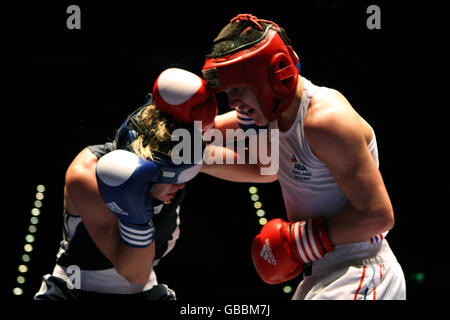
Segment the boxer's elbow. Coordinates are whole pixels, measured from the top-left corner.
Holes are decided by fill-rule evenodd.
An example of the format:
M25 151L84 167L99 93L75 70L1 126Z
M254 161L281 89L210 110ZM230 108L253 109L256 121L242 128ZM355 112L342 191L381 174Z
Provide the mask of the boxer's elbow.
M136 274L128 275L126 278L129 283L136 285L145 284L149 279L150 274L148 273L139 273L141 274Z
M373 228L376 229L376 233L382 233L390 230L394 227L395 223L394 213L392 208L391 206L387 206L383 208L380 208L377 210L372 211L368 216L371 224L372 224Z
M124 266L116 265L116 269L118 273L122 276L131 284L137 285L141 284L145 284L149 279L151 270L137 270L133 268L129 268L128 266Z
M383 218L384 224L383 224L385 231L392 230L395 224L395 220L394 213L392 207L387 209L386 209L383 215Z
M123 277L131 284L142 284L146 283L149 279L152 269L153 260L153 256L147 256L143 253L137 256L126 254L122 253L115 257L113 264L117 272ZM146 250L142 248L140 249L133 248L125 248L132 251L137 250Z

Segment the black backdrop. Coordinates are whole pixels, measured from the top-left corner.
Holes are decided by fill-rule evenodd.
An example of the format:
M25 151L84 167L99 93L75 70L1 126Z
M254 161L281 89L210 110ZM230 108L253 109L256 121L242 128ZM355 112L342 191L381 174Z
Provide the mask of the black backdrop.
M64 174L73 157L86 145L100 143L113 138L114 132L128 114L140 105L159 73L169 67L184 68L199 75L204 59L212 40L226 23L238 13L250 13L276 22L285 29L301 59L303 76L317 84L334 88L342 92L357 110L376 130L380 155L380 168L395 209L396 226L387 236L406 274L408 299L447 299L448 277L443 276L443 267L448 260L447 237L449 178L446 150L448 145L447 120L444 110L450 104L445 92L449 72L448 53L443 46L449 30L443 10L435 4L417 5L405 2L395 6L381 2L317 1L282 4L261 2L257 5L242 3L205 4L199 3L109 2L93 4L86 1L22 4L4 8L3 64L3 147L2 158L4 164L3 219L2 299L29 300L38 288L43 274L51 272L61 235ZM250 255L250 242L260 228L248 191L250 184L239 184L222 181L201 174L187 186L188 196L181 212L182 230L177 246L156 269L160 280L176 290L179 299L214 300L285 300L291 297L281 290L287 284L271 286L264 284L254 271ZM38 183L47 186L33 250L21 296L13 296L30 215ZM278 182L256 185L268 218L284 217L283 205ZM81 30L68 30L66 9L72 3L81 7ZM368 30L366 9L372 3L381 7L381 30ZM423 281L416 281L417 272L425 274ZM225 101L221 100L220 112L226 111ZM288 282L295 289L299 279Z

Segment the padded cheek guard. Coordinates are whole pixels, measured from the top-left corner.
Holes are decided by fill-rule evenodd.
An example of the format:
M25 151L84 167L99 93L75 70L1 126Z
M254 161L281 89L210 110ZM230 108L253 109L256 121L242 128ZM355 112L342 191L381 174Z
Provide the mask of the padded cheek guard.
M219 92L231 89L237 87L246 86L252 89L256 94L267 118L271 120L276 119L289 105L295 95L298 79L299 72L297 67L298 59L291 46L287 44L284 33L281 29L277 31L273 30L274 25L269 25L260 39L241 48L236 49L229 54L222 57L207 57L202 71L209 87L215 91Z
M184 183L192 179L199 173L202 168L202 163L201 159L200 162L191 164L181 164L177 165L173 163L171 157L165 154L157 152L154 152L154 158L153 160L157 165L161 172L161 176L159 178L158 183L175 184L179 184Z

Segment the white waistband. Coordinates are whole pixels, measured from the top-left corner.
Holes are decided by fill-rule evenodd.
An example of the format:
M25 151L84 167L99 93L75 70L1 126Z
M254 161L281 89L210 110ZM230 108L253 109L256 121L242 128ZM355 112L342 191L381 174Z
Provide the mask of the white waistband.
M367 242L344 245L336 246L335 250L326 254L324 258L317 260L312 263L311 276L316 277L323 276L347 266L354 265L364 265L376 263L377 264L389 261L397 261L391 250L387 241L384 240L373 244Z
M141 292L150 289L157 284L157 278L153 268L148 280L145 284L134 285L130 283L113 268L102 270L87 270L76 269L68 270L62 266L56 265L53 271L52 275L60 278L77 286L81 290L93 292L119 294L131 294ZM79 278L76 279L78 271L79 270Z

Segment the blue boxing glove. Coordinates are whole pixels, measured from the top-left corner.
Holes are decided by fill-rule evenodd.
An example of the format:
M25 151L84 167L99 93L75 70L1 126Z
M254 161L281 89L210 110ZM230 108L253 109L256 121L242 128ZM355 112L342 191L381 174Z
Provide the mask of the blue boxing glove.
M133 153L123 150L115 150L100 158L97 163L96 172L97 181L100 193L106 205L119 220L120 234L125 244L132 247L141 248L149 246L154 240L155 231L153 226L152 219L154 211L153 206L153 200L150 193L153 186L158 180L160 176L160 171L158 167L154 162L142 158Z
M268 129L268 124L264 126L260 126L256 125L254 121L251 117L246 114L242 113L237 109L236 110L237 120L239 127L245 131L249 129L254 129L256 134L258 134L261 129Z

